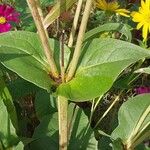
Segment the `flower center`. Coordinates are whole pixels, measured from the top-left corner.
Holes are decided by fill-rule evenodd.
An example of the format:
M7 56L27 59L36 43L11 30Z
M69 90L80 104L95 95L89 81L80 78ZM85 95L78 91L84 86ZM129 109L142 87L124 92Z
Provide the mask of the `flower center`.
M0 19L0 24L5 24L6 22L6 18L1 16Z

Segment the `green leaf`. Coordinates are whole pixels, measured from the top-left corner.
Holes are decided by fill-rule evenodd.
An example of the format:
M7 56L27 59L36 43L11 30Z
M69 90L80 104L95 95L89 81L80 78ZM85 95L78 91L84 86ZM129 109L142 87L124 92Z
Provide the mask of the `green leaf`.
M118 127L113 131L112 136L113 139L121 138L124 144L127 148L133 148L139 144L144 140L149 137L150 133L150 94L144 94L146 95L141 95L131 98L121 106L118 117L119 123Z
M95 150L97 146L97 142L94 136L94 132L93 131L90 127L88 129L88 119L87 117L81 109L77 108L75 114L73 121L72 125L73 124L72 128L71 139L70 138L68 149L73 150ZM42 118L40 125L37 127L34 133L33 138L36 140L32 142L30 144L31 149L29 150L49 150L49 147L54 150L58 150L59 135L58 134L58 114L56 113L52 115L48 115ZM72 113L72 105L70 109L69 107L69 114Z
M17 143L19 144L12 150L24 150L24 146L22 142Z
M54 0L40 0L41 4L41 6L46 7L54 3Z
M89 122L87 117L81 109L77 109L75 113L75 118L73 122L73 127L69 143L69 148L67 149L74 150L93 150L97 149L98 141L95 139L94 132L91 127L87 126L90 124L88 124Z
M83 47L82 51L82 55L80 59L80 62L75 75L74 77L70 82L60 85L57 90L58 95L60 95L66 97L71 100L76 101L87 101L97 97L106 93L112 86L114 82L122 71L128 66L133 63L141 59L146 57L150 57L150 52L142 48L124 41L117 40L113 39L107 39L95 39L92 41L87 42Z
M128 26L120 23L107 23L103 25L102 25L91 30L86 33L85 36L84 41L87 41L94 38L100 34L100 33L104 32L113 31L117 31L125 35L128 41L131 42L132 38L132 35L128 27L126 27Z
M19 132L18 121L16 109L13 102L12 98L7 87L6 86L6 85L2 77L0 77L0 101L3 101L6 107L8 113L13 125L15 128L17 132Z
M46 29L53 21L55 21L61 14L62 13L68 10L76 1L77 0L65 0L61 1L58 1L56 4L48 14L45 18L44 21L44 25Z
M7 110L4 104L2 99L1 98L0 96L0 123L1 121L0 130L0 141L2 145L3 143L4 148L9 148L14 146L15 144L16 146L19 141L18 137L17 137L15 129L12 124L9 116L7 112Z
M113 150L123 150L124 149L123 146L121 139L115 139L117 140L113 141L113 146L112 144Z
M57 111L57 109L53 107L52 106L53 101L53 97L49 95L51 94L47 93L48 92L44 90L40 90L36 95L35 100L35 108L36 114L39 120L40 120L45 116L51 114L52 114ZM56 102L55 100L54 102Z
M19 76L28 81L33 83L38 86L49 91L50 91L51 86L55 83L53 82L49 75L50 69L45 57L38 35L39 34L28 32L21 31L17 32L11 32L3 34L1 34L0 39L0 60L2 64L19 75ZM51 39L50 38L50 43L51 47L54 51L53 54L56 60L57 66L59 66L59 51L60 49L59 42L55 40ZM70 53L69 49L65 46L65 66L67 65L67 61L69 57L68 53Z
M17 78L16 80L13 80L7 83L7 86L9 90L14 101L18 101L22 100L19 98L24 97L29 94L39 92L37 91L41 90L40 88L29 82L18 77Z
M146 143L145 145L144 142L140 144L134 149L137 150L150 150L150 149L147 145L146 147ZM147 140L147 142L148 142L148 141Z
M54 150L58 150L59 148L59 143L58 145L59 141L58 128L58 121L57 116L58 114L56 113L52 115L52 114L47 115L43 117L42 118L41 122L37 128L35 130L33 137L34 141L30 143L30 147L29 150L49 150L49 148L50 148Z

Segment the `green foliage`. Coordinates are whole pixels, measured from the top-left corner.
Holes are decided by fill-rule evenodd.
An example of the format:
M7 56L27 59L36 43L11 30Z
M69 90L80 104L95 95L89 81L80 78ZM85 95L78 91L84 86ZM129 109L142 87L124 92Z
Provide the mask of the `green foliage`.
M98 149L103 150L120 150L127 149L144 150L149 149L142 142L150 137L150 94L136 96L128 99L126 91L130 92L130 87L132 95L134 90L130 85L133 80L137 78L143 81L136 73L145 74L150 75L150 68L143 68L139 69L143 63L143 67L147 66L143 62L146 58L150 58L150 52L145 49L149 43L147 42L139 42L140 47L130 43L135 39L128 24L129 19L124 19L118 15L105 12L92 10L93 15L90 19L82 44L80 56L74 75L70 81L64 81L67 77L70 64L74 51L74 46L70 50L64 43L68 43L69 34L71 26L70 22L64 24L58 19L64 12L68 11L63 17L70 18L67 15L75 14L76 5L73 9L69 10L77 0L66 0L62 1L50 0L40 0L42 10L44 17L43 25L47 30L49 35L54 37L53 32L57 27L57 32L56 39L49 39L49 44L52 50L54 60L59 74L58 78L52 77L50 66L46 58L38 33L32 33L37 31L27 4L26 0L2 0L0 3L7 3L13 5L16 10L21 14L20 18L21 22L17 25L16 29L26 31L16 31L5 33L0 33L0 130L0 150L58 150L59 148L59 135L63 134L58 132L61 125L58 121L62 117L67 116L67 110L65 114L57 108L66 108L69 102L68 115L68 144L66 141L69 150L94 150ZM128 42L110 38L102 38L99 36L106 32L113 37L128 41ZM68 100L68 102L64 104L57 103L59 99L58 96ZM121 1L123 6L128 5L126 1ZM64 39L59 37L64 30ZM82 11L79 17L79 23L81 21ZM85 11L85 16L88 17L88 13ZM97 28L89 30L92 26ZM74 44L76 39L76 34L74 38ZM114 97L119 98L112 101ZM76 29L79 31L79 24ZM96 112L101 113L96 116ZM67 117L64 119L66 124ZM92 21L96 23L91 25ZM63 52L63 44L64 46L64 55ZM118 23L111 23L114 21ZM139 38L137 41L141 41ZM97 122L99 119L101 122Z
M43 90L39 90L41 91L37 92L35 99L35 108L36 114L39 120L40 120L45 116L53 113L57 111L57 108L55 107L56 105L55 102L56 104L56 100L45 91ZM54 107L53 105L53 103L54 105L55 103Z
M100 34L104 32L117 31L126 36L126 38L130 43L132 39L132 37L131 33L127 25L122 24L118 23L107 23L103 25L102 25L91 30L86 33L85 36L84 41L87 41L97 37L101 35Z
M15 128L17 132L19 132L18 121L16 110L16 109L13 102L12 98L9 92L8 88L7 88L2 76L0 76L0 101L3 101L4 105L5 103L6 108L9 113L9 118L11 119L12 123ZM4 107L3 105L2 107Z
M44 54L43 51L40 41L37 34L29 32L24 32L19 31L21 32L10 32L7 34L2 34L0 37L0 51L1 55L0 56L0 60L4 66L13 71L23 78L24 79L31 82L40 87L49 91L51 87L54 83L51 79L49 74L50 70ZM51 46L54 51L54 56L56 60L57 65L59 65L59 56L60 48L59 43L55 40L51 39L50 42ZM69 56L70 51L65 46L65 66L67 66L67 63Z
M133 98L130 98L127 102L123 104L119 111L118 117L119 121L119 124L117 128L113 131L112 136L113 139L117 139L120 138L125 147L129 148L133 148L139 144L144 140L149 137L150 133L150 99L149 101L150 94L147 94L143 95L137 96Z
M72 123L72 130L70 138L69 145L68 149L73 150L79 149L80 150L95 150L97 147L98 142L97 141L95 138L93 129L90 127L89 126L88 119L87 117L82 110L77 107L75 113L75 115L74 119Z
M41 4L41 6L45 7L53 4L55 0L40 0Z
M95 39L92 41L90 41L84 44L82 51L82 56L81 56L79 65L76 72L75 76L70 82L60 85L58 89L58 94L66 97L71 100L76 101L87 101L104 94L109 90L119 75L126 67L135 62L146 57L150 56L150 52L142 48L129 43L113 39Z
M10 116L11 114L11 117L14 117L13 120L16 118L13 113L11 109L11 111L10 113L10 109L8 109L10 114L10 115L8 114L6 107L3 102L3 96L0 96L0 120L1 124L0 129L0 143L2 144L2 148L5 150L5 148L9 148L14 146L17 145L18 141L19 143L19 140L16 134L15 128L14 128L10 119ZM5 93L6 95L7 97L7 93ZM4 93L3 94L4 96Z
M94 136L94 132L93 131L88 125L88 119L87 117L81 109L77 108L76 109L75 114L73 118L71 118L72 111L74 106L75 105L71 104L68 106L70 107L68 112L70 115L69 120L73 120L71 130L72 131L70 137L68 149L73 150L77 150L75 149L82 150L95 150L97 146L97 142ZM58 113L53 114L45 115L42 119L40 124L36 129L33 136L34 141L30 143L30 147L29 150L35 150L33 149L40 150L48 150L50 146L53 150L58 150Z

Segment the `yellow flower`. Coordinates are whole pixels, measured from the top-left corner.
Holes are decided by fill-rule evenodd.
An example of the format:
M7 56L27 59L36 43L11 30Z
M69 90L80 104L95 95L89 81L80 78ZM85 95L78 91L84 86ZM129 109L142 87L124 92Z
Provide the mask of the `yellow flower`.
M108 2L105 0L95 0L96 2L96 6L102 10L112 12L114 12L123 16L128 17L130 16L127 14L131 13L129 11L125 9L121 9L119 8L120 6L117 1L114 1Z
M143 40L145 41L147 38L148 34L150 31L150 0L141 0L141 7L139 7L139 11L137 12L135 12L135 11L131 13L131 16L134 18L132 19L133 21L138 23L137 26L138 31L141 27L142 28L142 32Z

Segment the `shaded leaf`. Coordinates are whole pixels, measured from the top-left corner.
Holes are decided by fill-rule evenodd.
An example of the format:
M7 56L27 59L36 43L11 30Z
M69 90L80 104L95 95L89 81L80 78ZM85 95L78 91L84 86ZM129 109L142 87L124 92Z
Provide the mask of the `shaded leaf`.
M9 116L7 112L7 110L5 106L1 97L0 98L0 123L1 121L0 130L0 140L3 145L5 148L9 148L14 146L17 145L17 144L19 141L18 137L17 137L15 129L12 124Z
M3 102L5 105L8 113L13 125L15 128L17 132L19 132L18 121L16 109L13 102L12 98L7 87L6 86L6 85L2 77L0 77L0 100L3 101Z
M44 90L40 90L36 95L35 100L35 108L36 114L39 120L40 120L45 116L53 113L57 111L56 106L55 109L52 105L54 100L56 102L49 93L46 93L48 92Z

